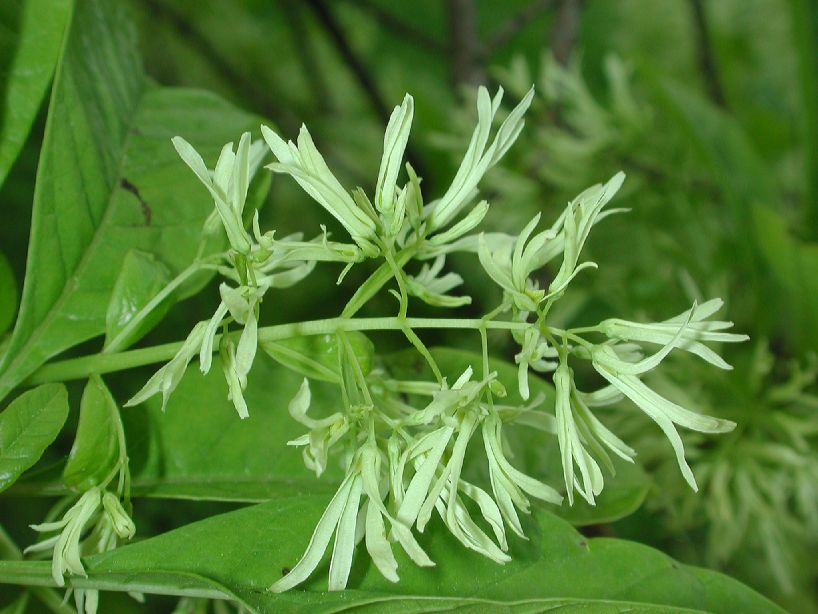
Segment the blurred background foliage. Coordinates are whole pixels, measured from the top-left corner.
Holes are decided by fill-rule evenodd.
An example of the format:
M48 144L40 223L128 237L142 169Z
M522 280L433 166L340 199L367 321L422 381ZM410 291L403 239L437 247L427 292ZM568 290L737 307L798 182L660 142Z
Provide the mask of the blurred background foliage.
M159 83L208 89L274 123L285 135L294 136L302 122L308 124L318 146L345 185L373 189L388 111L409 91L416 101L415 124L408 157L421 176L425 195L441 194L457 167L474 121L475 85L504 86L509 110L533 82L538 90L521 139L483 185L491 206L487 226L499 230L518 228L538 211L553 219L575 193L624 169L628 177L618 204L631 210L601 224L588 248L601 269L578 279L573 299L560 302L560 317L579 323L618 314L634 319L659 318L678 312L693 300L725 296L728 316L753 341L726 351L734 372L716 372L679 357L670 376L651 384L709 414L736 420L740 428L721 438L686 437L686 446L701 487L698 495L688 490L657 433L635 415L616 416L657 483L641 510L624 520L585 529L595 534L625 537L654 545L683 561L722 568L795 612L818 612L818 405L815 350L818 344L818 5L812 0L414 0L305 0L133 0L128 6L141 31L142 53L148 74ZM0 191L6 223L0 225L0 288L15 295L23 279L32 193L45 116L43 107L21 155ZM263 215L262 227L316 232L326 218L292 182L275 179ZM268 323L326 316L336 308L320 299L338 272L321 267L282 301ZM177 306L147 341L177 338L178 323L207 316L216 288ZM454 264L464 275L475 315L490 309L499 297L483 275L471 275L467 259ZM15 44L13 3L1 3L0 55ZM505 336L491 342L510 359L514 353ZM350 294L367 271L350 272ZM0 311L0 333L11 325L11 315ZM374 313L394 307L386 302L366 308ZM436 343L458 343L441 333Z

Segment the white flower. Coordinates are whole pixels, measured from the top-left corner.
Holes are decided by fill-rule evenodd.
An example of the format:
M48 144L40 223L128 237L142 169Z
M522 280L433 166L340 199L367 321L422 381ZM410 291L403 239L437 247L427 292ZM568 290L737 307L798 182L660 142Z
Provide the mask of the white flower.
M381 453L370 443L359 449L352 462L345 478L319 520L304 554L288 574L269 587L272 592L283 592L305 581L320 562L335 532L335 538L330 565L328 589L332 591L346 589L355 546L362 529L368 552L381 573L392 582L398 581L397 566L386 532L384 517L390 522L393 536L417 565L426 566L434 565L412 535L410 529L392 516L383 504L380 485ZM361 513L361 498L366 495L365 510Z
M735 426L734 422L701 415L684 408L658 394L636 377L647 369L622 360L609 345L595 346L592 355L592 363L597 372L618 390L632 401L662 429L672 445L680 468L685 479L693 489L697 490L696 480L685 459L683 444L673 424L706 433L722 433L731 431ZM678 343L678 335L671 338L670 343L653 357L649 357L643 361L648 368L652 368L653 358Z
M74 598L77 612L80 614L96 614L98 609L99 597L99 591L95 589L74 589Z
M331 172L315 146L306 126L302 126L297 139L297 145L291 141L287 143L267 126L262 126L262 135L279 162L266 166L275 172L288 174L314 199L341 223L364 252L373 256L379 253L374 244L377 237L375 221L361 208Z
M553 255L552 245L558 234L553 227L530 237L540 220L540 214L537 214L523 229L513 245L506 243L493 251L484 235L480 234L478 253L481 264L490 277L507 292L518 308L523 311L535 311L546 296L545 291L539 288L529 277L532 272L542 267Z
M445 262L445 256L441 255L437 257L431 266L424 264L420 272L414 276L408 276L406 280L407 289L411 295L416 296L429 305L441 307L456 307L471 304L471 296L452 296L447 293L464 282L462 277L455 273L448 273L438 278Z
M61 531L58 535L36 544L27 548L26 553L53 549L52 564L52 577L57 585L61 587L65 585L64 574L71 574L85 576L85 570L81 561L80 541L85 528L97 512L101 502L101 492L98 487L94 487L84 493L80 498L65 514L60 521L31 525L31 528L39 532Z
M249 253L252 242L243 225L242 216L246 200L250 180L261 161L263 153L261 143L251 144L250 132L242 134L236 153L233 149L233 143L228 143L223 147L214 170L209 172L200 154L185 140L178 136L173 138L172 142L178 153L212 195L218 215L225 229L231 246L240 253Z
M498 162L516 140L524 125L523 117L531 102L534 92L533 86L500 126L492 143L488 145L492 122L503 97L503 89L499 89L492 101L485 87L479 87L477 100L478 122L463 160L449 188L444 196L428 205L429 213L427 219L429 231L433 231L444 227L453 220L475 194L477 185L487 171Z
M105 492L102 498L102 505L106 515L110 520L113 530L119 538L126 539L130 539L134 536L136 529L133 521L123 508L118 497L109 492Z
M318 478L326 468L329 449L343 437L349 431L349 422L347 417L339 411L323 419L313 419L307 415L311 400L311 395L308 378L304 378L301 386L288 406L288 410L292 418L310 429L308 433L287 443L292 446L305 446L303 453L303 459L306 467L314 471Z
M458 416L459 426L444 426L420 438L406 449L398 462L394 478L400 481L399 490L397 520L407 526L417 525L418 531L423 531L431 517L432 511L436 509L450 531L463 545L499 563L509 562L510 558L502 551L506 544L499 510L484 491L460 479L466 448L479 420L478 408L472 408ZM477 502L481 511L492 527L501 546L497 546L471 518L459 495L462 492ZM412 466L415 472L407 488L403 491L402 478L403 470L407 465ZM454 442L447 462L443 463L443 455L454 436Z
M494 497L505 521L518 536L525 538L516 509L520 509L523 513L530 513L530 503L525 494L559 506L563 499L555 489L515 469L507 459L503 451L502 428L502 420L496 414L490 414L483 419L482 435L489 467L490 480Z
M549 372L556 369L557 363L547 359L557 358L557 353L555 349L549 346L538 330L536 325L532 325L523 332L521 343L521 351L515 355L515 361L518 365L518 389L523 400L528 400L530 395L528 377L529 367L539 372Z
M162 393L162 406L163 412L171 394L183 377L189 362L201 349L202 344L205 338L208 322L203 321L196 324L173 359L157 371L148 381L125 405L127 407L134 406L143 402L157 393Z
M591 505L595 505L595 497L601 493L604 485L603 476L596 459L601 460L612 474L616 473L605 447L629 462L633 462L636 452L624 443L597 419L584 402L573 381L573 374L564 361L557 369L554 376L556 395L556 417L558 441L561 452L564 477L569 503L573 505L573 491L575 490ZM576 476L574 470L575 464L579 471L580 481Z
M384 135L384 149L377 181L375 197L375 207L383 217L384 226L389 236L394 236L399 232L403 222L406 208L406 196L398 198L399 191L396 185L397 176L400 170L410 131L413 117L413 98L407 94L400 106L395 107L392 113Z
M732 322L722 321L708 321L707 319L723 306L722 299L713 299L660 323L640 323L617 319L608 319L599 324L599 330L612 338L666 345L673 339L672 347L681 349L697 355L714 366L724 369L733 368L715 352L700 341L736 343L749 339L748 335L721 332L733 326ZM679 333L681 324L683 329Z
M554 375L554 382L556 393L556 406L557 432L563 470L569 504L573 505L573 493L575 489L592 505L603 488L603 478L597 463L587 451L581 440L574 418L570 402L572 377L566 363L561 362ZM575 462L579 470L582 482L577 479L574 474L574 466Z
M590 262L577 265L580 253L594 224L600 219L601 210L617 192L625 179L625 175L620 171L605 184L597 184L585 190L568 205L562 216L563 262L560 269L548 288L548 296L560 295L575 276L583 269L589 267L597 268L596 263Z
M74 505L66 512L61 520L30 526L38 532L61 531L56 535L25 549L25 553L53 550L52 559L52 576L56 584L61 587L65 585L64 575L69 574L87 576L81 560L83 551L96 553L110 550L116 545L117 537L130 539L136 530L133 522L122 507L117 497L94 486L84 493ZM94 596L85 606L87 612L93 612L94 601ZM94 528L82 542L86 528L94 522Z
M488 212L489 204L487 201L483 200L476 205L458 222L453 225L449 228L430 237L424 242L419 253L419 258L426 258L436 256L445 251L450 244L456 241L475 228L480 224Z

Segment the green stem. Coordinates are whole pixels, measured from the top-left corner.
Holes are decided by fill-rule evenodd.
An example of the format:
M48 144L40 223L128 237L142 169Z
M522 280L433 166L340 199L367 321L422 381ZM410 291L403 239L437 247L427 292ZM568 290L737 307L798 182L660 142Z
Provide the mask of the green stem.
M401 265L396 262L391 252L387 251L385 255L386 260L392 271L392 274L398 285L400 298L399 317L405 320L408 310L408 295L405 283L404 276Z
M155 574L149 578L138 577L134 579L133 574L119 573L95 573L90 570L87 577L75 576L66 579L66 585L74 588L113 591L139 592L179 596L188 596L215 599L234 599L233 595L218 589L215 584L198 575L185 572L164 572ZM0 584L12 584L30 587L56 587L51 574L51 563L46 561L0 561ZM38 589L32 589L36 596Z
M340 331L403 331L407 327L414 329L469 329L476 330L485 325L486 329L507 330L523 330L530 325L522 322L496 321L485 321L481 319L417 318L399 318L394 316L367 318L333 318L278 325L260 328L258 332L259 342L276 341L298 337L331 334ZM94 373L105 374L168 361L179 351L184 342L175 342L151 347L112 354L98 354L54 362L41 367L24 382L27 387L44 383L83 379ZM218 335L213 347L218 347Z
M442 384L444 380L442 373L433 357L431 353L422 341L412 329L411 327L405 326L402 331L406 337L419 353L422 355L429 365L437 381ZM405 323L406 319L402 318Z
M29 591L44 605L51 611L60 614L71 614L75 612L73 608L67 605L59 594L52 589L39 586L30 586ZM22 562L23 555L17 546L0 524L0 549L3 553L3 558L16 562Z

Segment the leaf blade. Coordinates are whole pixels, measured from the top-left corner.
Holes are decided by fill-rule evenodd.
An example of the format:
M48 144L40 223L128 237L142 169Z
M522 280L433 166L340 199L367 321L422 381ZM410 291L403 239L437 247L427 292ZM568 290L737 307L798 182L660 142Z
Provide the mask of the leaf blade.
M33 390L26 392L12 402L0 415L0 492L11 486L24 471L34 465L48 446L52 443L59 433L68 415L68 405L67 392L63 384L46 384Z

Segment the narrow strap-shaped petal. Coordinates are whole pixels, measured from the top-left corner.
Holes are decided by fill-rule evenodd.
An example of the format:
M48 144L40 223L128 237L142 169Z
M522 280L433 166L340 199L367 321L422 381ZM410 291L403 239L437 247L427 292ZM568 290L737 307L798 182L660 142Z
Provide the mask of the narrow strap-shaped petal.
M338 524L333 551L330 563L328 587L330 591L342 590L346 587L351 567L355 545L356 527L362 489L362 480L360 475L355 475L352 480L350 492Z
M349 474L342 483L325 510L316 526L306 550L302 557L289 573L273 584L269 589L273 592L282 592L294 587L308 578L320 562L345 509L353 484L353 477Z
M447 426L435 431L434 440L434 446L424 460L419 469L413 477L406 491L403 501L396 515L398 520L408 526L413 525L426 498L437 468L448 443L454 431L453 427Z

